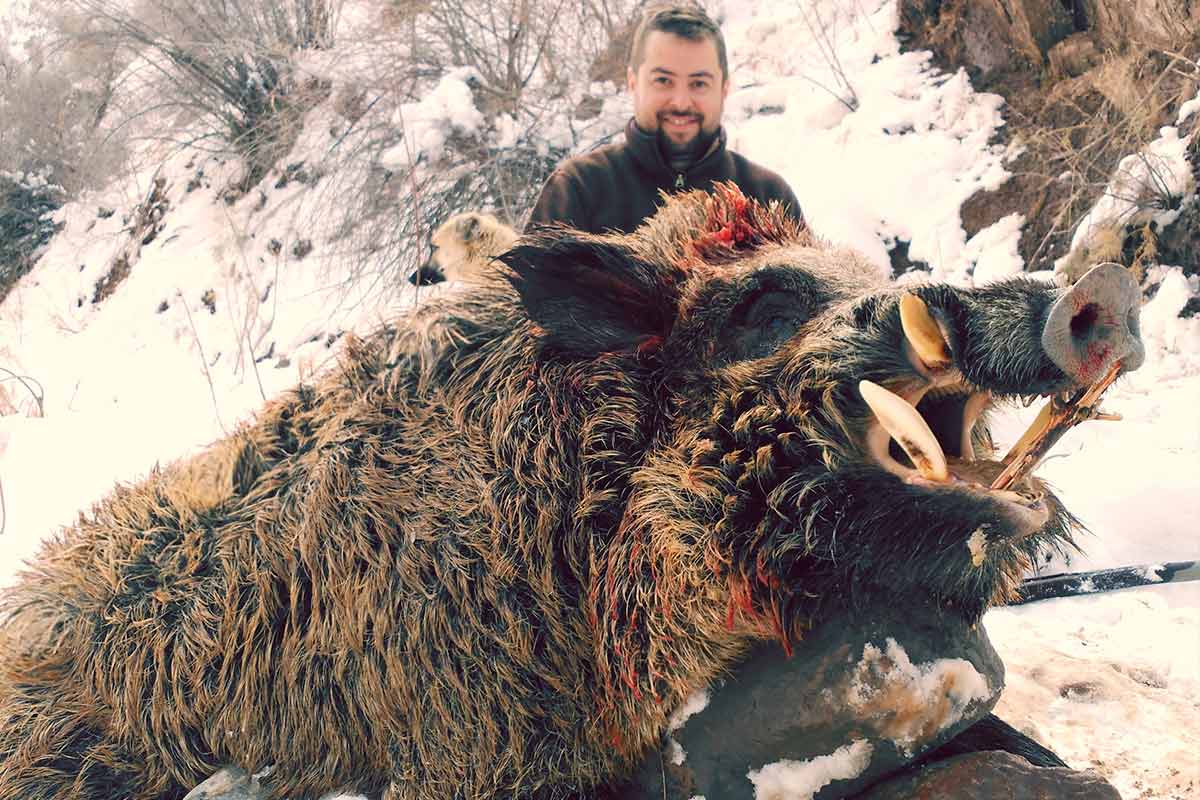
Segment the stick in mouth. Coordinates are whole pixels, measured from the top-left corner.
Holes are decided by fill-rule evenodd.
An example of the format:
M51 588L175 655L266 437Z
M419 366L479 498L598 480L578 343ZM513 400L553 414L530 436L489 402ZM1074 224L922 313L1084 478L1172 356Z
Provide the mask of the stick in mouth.
M1006 467L990 486L991 490L1007 490L1031 472L1053 446L1066 432L1079 423L1091 419L1120 419L1118 417L1100 412L1098 406L1101 396L1122 371L1122 363L1117 360L1105 376L1091 386L1078 391L1072 396L1064 399L1060 396L1053 397L1042 410L1033 424L1002 460Z
M870 435L868 447L885 468L904 478L915 475L935 483L953 483L946 457L936 436L913 402L869 380L860 380L858 390L882 429ZM996 492L1009 492L1032 471L1059 439L1075 425L1090 419L1109 420L1120 417L1101 412L1098 407L1101 396L1123 370L1123 361L1118 359L1098 382L1069 394L1065 393L1052 397L1029 428L1001 461L1002 470L988 488ZM900 303L901 326L915 366L932 374L945 373L952 363L949 347L939 325L924 302L913 293L902 296ZM962 457L971 461L970 430L979 411L979 401L987 402L987 393L977 393L964 405ZM903 449L912 465L910 469L886 456L887 436ZM974 403L974 413L966 412Z

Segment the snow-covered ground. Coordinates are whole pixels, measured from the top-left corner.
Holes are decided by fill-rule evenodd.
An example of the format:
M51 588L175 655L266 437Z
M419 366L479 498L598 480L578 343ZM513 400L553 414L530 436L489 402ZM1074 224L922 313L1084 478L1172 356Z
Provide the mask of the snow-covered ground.
M318 236L312 254L295 258L292 244L313 233L294 214L308 188L296 183L279 190L264 182L265 207L256 191L229 207L216 197L239 167L202 154L184 152L162 167L170 206L164 230L142 250L129 276L109 299L93 305L92 290L128 237L122 217L150 189L150 173L62 209L64 226L36 268L0 306L0 367L33 378L44 397L44 417L23 385L0 370L0 396L12 412L0 417L0 472L5 528L0 540L0 584L6 584L42 538L120 482L136 480L152 466L196 451L331 357L330 337L342 330L363 330L417 301L412 295L346 294ZM909 256L931 264L931 278L967 285L1013 274L1021 268L1015 247L1023 219L1011 217L967 240L959 220L959 207L976 189L997 186L1005 174L1003 149L988 143L1004 118L1001 98L974 93L964 75L933 72L926 54L898 51L895 1L771 0L742 5L729 0L724 18L735 82L725 115L735 149L780 171L792 184L812 225L826 238L856 246L887 270L887 247L899 238L910 242ZM1046 602L990 612L984 622L1008 666L1008 689L1000 704L1001 715L1045 741L1075 767L1099 769L1128 799L1200 797L1200 582ZM1200 558L1200 318L1180 319L1179 312L1200 287L1166 264L1155 273L1162 285L1141 315L1148 363L1111 389L1104 406L1125 416L1121 423L1089 423L1067 435L1039 471L1090 529L1079 557L1046 566L1047 572ZM433 140L439 127L472 118L469 94L443 81L434 112L420 121ZM1014 408L996 420L1001 445L1015 439L1036 409ZM1167 128L1156 151L1179 158L1178 131ZM317 108L310 125L319 126L329 109ZM610 108L626 102L613 91ZM200 185L187 186L202 168Z

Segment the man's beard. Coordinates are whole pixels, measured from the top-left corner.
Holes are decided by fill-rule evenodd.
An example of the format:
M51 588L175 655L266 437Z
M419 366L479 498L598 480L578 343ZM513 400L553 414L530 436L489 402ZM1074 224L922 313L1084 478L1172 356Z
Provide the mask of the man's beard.
M658 115L658 142L663 153L670 159L698 158L712 141L714 133L706 132L703 128L703 117L698 114L688 114L684 115L664 113ZM697 134L686 143L676 143L666 133L666 118L678 118L682 116L693 120L697 123L698 129Z

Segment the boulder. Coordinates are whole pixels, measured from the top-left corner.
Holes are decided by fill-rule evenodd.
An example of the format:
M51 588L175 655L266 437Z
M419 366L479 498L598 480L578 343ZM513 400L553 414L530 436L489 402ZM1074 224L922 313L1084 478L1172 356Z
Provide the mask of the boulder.
M1151 46L1173 48L1181 41L1200 33L1200 6L1187 0L1081 0L1078 4L1089 29L1094 31L1103 48L1120 51L1130 46Z
M966 754L939 761L888 780L859 795L856 800L916 800L920 798L952 798L956 800L1120 800L1120 796L1114 787L1097 774L1065 768L1038 767L1011 753L993 751Z
M1004 680L1003 666L982 628L928 609L899 603L840 615L799 643L789 658L778 644L768 643L756 649L725 683L698 694L676 717L662 752L647 758L633 783L614 794L621 800L687 800L698 795L714 800L762 796L831 798L848 796L920 757L987 715L998 699Z
M950 63L967 65L973 79L985 81L994 74L1025 66L1042 67L1050 49L1076 31L1073 18L1058 0L978 0L971 2L934 2L930 0L901 0L901 32L915 39L915 46L930 48Z
M256 778L237 766L226 766L197 786L185 796L183 800L261 800L263 792Z

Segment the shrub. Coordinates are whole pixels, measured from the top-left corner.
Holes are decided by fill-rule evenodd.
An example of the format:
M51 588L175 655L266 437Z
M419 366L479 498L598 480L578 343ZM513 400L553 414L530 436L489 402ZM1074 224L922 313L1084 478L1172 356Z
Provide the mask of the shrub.
M339 127L331 157L344 167L324 170L335 178L324 187L324 208L333 209L337 221L332 233L343 270L352 280L369 271L377 284L390 290L408 285L404 280L430 256L429 235L452 213L471 210L489 211L519 229L547 177L563 157L620 129L626 117L598 114L601 104L587 78L601 80L624 74L624 47L620 47L619 70L612 69L613 49L636 19L637 0L505 0L499 2L436 0L393 0L370 51L384 56L373 63L373 74L355 74L355 91L342 90L337 107L345 110L343 126ZM430 97L444 88L446 80L470 87L469 109L457 94L441 108L430 108ZM576 113L584 107L592 109L586 119Z
M302 91L291 59L297 51L331 47L342 0L141 0L133 4L118 0L68 0L69 6L92 21L88 39L104 41L109 48L135 52L141 60L142 79L148 84L148 97L119 110L117 124L130 124L149 109L158 116L178 111L179 129L172 134L182 138L189 129L189 144L220 142L213 149L229 149L247 159L246 189L292 146L301 114L323 97L322 92Z
M61 187L46 180L44 174L27 175L0 172L0 302L19 279L31 269L38 249L52 237L58 228L51 218L52 213L62 205L65 193Z

